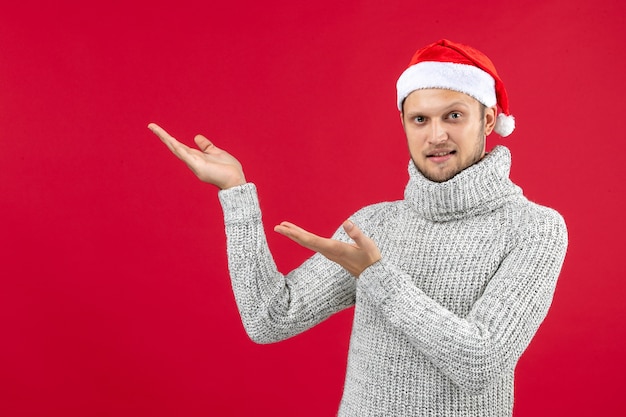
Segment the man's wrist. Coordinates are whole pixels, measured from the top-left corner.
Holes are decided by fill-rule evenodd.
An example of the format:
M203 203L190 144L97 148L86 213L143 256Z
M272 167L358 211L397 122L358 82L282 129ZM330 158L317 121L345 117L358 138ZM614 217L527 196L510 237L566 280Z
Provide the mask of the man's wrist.
M225 190L243 185L247 183L246 179L245 178L242 173L242 176L239 178L228 182L219 187L221 190Z

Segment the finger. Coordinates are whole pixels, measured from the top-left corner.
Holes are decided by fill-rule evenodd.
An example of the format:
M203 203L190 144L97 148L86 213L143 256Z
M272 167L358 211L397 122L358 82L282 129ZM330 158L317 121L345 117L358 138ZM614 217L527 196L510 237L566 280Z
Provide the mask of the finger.
M355 275L359 276L363 269L376 262L381 259L381 253L376 243L369 237L364 234L359 227L357 227L352 221L348 220L343 223L344 229L348 235L354 242L355 247L364 254L366 259L367 259L366 264L361 264L362 268L358 274Z
M218 148L208 139L205 136L201 135L196 135L194 139L194 141L198 147L201 151L207 153L211 150L218 150Z
M279 233L289 238L298 242L299 243L307 238L310 233L296 225L288 222L282 222L276 226L274 230Z
M367 240L369 240L355 224L350 220L346 220L343 224L344 230L348 235L357 245L361 247Z
M354 242L355 247L365 251L365 252L370 254L373 258L371 259L380 259L380 252L375 242L369 237L364 234L359 227L357 227L352 221L348 220L343 223L344 229L348 235Z
M170 150L174 151L173 146L174 142L178 143L178 141L174 138L166 131L158 125L154 123L149 123L148 127L161 141L167 145Z
M186 156L190 154L191 148L190 148L177 140L166 131L158 125L154 123L150 123L148 127L170 150L173 153L182 160L186 160Z
M307 231L296 225L288 222L283 222L274 228L275 231L291 239L302 246L318 252L324 252L328 245L327 243L328 239L326 239Z
M151 131L163 141L165 142L174 138L166 131L155 123L151 123L147 126Z

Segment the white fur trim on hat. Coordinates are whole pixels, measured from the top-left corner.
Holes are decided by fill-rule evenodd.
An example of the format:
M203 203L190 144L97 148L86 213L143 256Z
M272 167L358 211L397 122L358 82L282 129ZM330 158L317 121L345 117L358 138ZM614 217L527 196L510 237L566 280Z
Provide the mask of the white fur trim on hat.
M411 92L421 89L438 88L447 89L464 93L474 98L487 107L495 106L497 102L494 77L477 67L469 65L447 62L423 61L409 67L402 73L397 82L397 101L398 109L402 111L402 103Z

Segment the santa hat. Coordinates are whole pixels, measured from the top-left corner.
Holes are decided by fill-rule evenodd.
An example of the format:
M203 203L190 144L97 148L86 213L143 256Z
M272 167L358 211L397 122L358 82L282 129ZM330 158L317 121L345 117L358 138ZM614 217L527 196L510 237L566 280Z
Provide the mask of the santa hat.
M442 39L417 51L412 58L407 69L402 73L397 82L397 99L398 109L402 112L402 105L407 96L412 92L420 89L439 88L452 90L464 93L474 98L487 107L498 105L502 111L498 116L494 129L500 136L505 137L512 133L515 127L515 121L509 110L508 97L503 83L496 71L495 67L489 58L481 52L471 47Z

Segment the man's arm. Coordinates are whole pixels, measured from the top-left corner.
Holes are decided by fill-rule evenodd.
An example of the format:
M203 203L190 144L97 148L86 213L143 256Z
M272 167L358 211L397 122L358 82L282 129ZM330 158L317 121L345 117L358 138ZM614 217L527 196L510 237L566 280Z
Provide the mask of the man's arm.
M155 123L148 126L178 158L185 162L201 181L220 187L219 198L223 208L227 239L228 262L233 289L243 323L250 338L259 343L269 343L285 339L306 330L336 312L354 304L355 292L355 280L338 265L319 255L314 256L286 277L278 271L267 244L255 185L246 182L241 165L232 155L218 148L202 135L196 136L195 141L200 150L190 148L179 142ZM349 240L341 230L335 235L335 239Z
M358 284L379 307L391 324L401 330L416 348L461 388L470 392L480 392L503 374L512 370L547 314L567 247L567 232L563 219L551 209L548 214L506 258L466 317L460 317L432 299L416 286L410 276L383 258L361 270ZM351 243L331 242L321 237L311 238L308 232L299 232L291 239L334 259L348 269L364 256L350 249ZM355 227L350 235L359 234L357 246L373 251L371 244L376 245ZM344 254L338 260L336 253Z
M320 255L316 254L286 276L278 271L267 244L255 187L250 184L219 192L220 200L224 209L228 252L228 262L234 293L243 323L250 338L258 343L271 343L289 338L310 328L333 314L354 304L356 291L356 280L337 264ZM341 229L333 237L345 241L349 240Z

